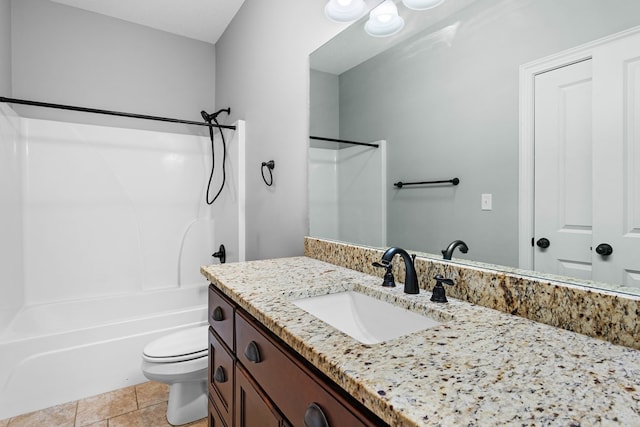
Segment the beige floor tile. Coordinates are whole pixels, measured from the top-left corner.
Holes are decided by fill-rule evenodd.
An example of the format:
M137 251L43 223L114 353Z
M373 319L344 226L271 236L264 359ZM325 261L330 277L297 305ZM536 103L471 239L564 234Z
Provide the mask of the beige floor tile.
M150 381L135 386L138 406L138 408L142 408L164 402L168 401L169 386L166 384Z
M36 426L59 427L73 427L76 414L77 402L71 402L42 410L18 416L10 419L7 427L31 427Z
M203 418L203 419L187 425L187 427L208 427L208 422L207 418Z
M109 427L171 427L171 425L167 422L166 417L167 404L166 402L155 405L146 407L142 409L109 419Z
M78 406L75 426L79 427L90 425L95 422L107 419L136 410L137 406L135 394L135 387L131 386L78 401Z
M168 394L168 386L162 383L148 382L135 386L129 387L78 401L65 404L35 412L0 421L0 427L73 427L75 418L75 426L90 427L171 427L166 420L166 413ZM183 427L208 427L207 418L186 425Z

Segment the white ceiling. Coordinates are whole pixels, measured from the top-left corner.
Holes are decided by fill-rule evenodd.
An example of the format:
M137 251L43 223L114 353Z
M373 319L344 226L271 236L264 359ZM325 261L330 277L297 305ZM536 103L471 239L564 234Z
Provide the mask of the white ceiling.
M413 42L406 45L405 49L417 49L419 44L423 50L426 46L441 43L452 44L460 25L460 21L443 28L438 25L442 21L479 0L448 0L436 8L424 11L418 11L410 10L397 1L399 14L405 21L405 27L400 33L392 37L370 37L364 30L365 22L368 18L367 14L315 51L310 55L310 65L312 69L338 75L390 48L406 40L414 38ZM369 11L378 4L381 0L367 0L367 6ZM499 5L509 4L510 0L500 0ZM424 33L429 26L433 28L432 32ZM417 52L406 52L413 55Z
M242 5L245 0L50 0L55 2L120 19L183 36L215 44Z

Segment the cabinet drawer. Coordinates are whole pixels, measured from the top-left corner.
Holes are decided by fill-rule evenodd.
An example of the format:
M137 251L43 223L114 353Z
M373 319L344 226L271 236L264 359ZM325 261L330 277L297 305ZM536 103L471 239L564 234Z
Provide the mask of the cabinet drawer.
M234 342L234 309L232 304L214 287L210 284L209 291L208 312L209 322L216 333L228 347L231 351L235 351Z
M220 342L210 328L209 333L209 353L208 390L211 397L221 416L227 425L232 425L234 386L234 359Z
M287 419L295 426L304 426L305 413L309 412L308 416L317 417L320 409L330 426L374 426L375 424L362 414L352 412L343 405L344 400L336 395L314 378L310 370L292 356L288 356L284 347L252 324L253 320L244 316L244 313L236 312L236 331L237 359L243 365ZM287 385L283 387L283 380Z

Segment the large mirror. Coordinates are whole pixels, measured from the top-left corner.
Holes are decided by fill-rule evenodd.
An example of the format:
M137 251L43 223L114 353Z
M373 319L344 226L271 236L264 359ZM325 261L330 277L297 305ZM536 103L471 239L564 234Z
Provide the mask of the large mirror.
M425 11L411 11L398 2L399 13L407 21L404 30L393 37L377 38L367 35L363 29L365 18L353 24L310 56L310 135L322 138L309 140L310 230L311 236L379 247L397 246L442 258L441 252L454 240L461 239L470 247L466 255L456 248L452 262L487 263L510 269L519 268L535 269L536 264L526 262L526 252L545 254L545 249L531 245L541 237L531 224L531 236L522 236L522 221L542 209L557 210L537 205L529 212L521 212L522 183L519 148L522 138L522 67L640 25L640 2L635 0L446 0L441 6ZM563 280L582 279L579 283L640 295L640 269L627 268L621 280L590 276L590 261L576 261L577 268L550 272L561 275ZM566 201L580 218L572 229L578 234L587 234L591 213L585 214L579 203L596 206L600 196L568 197ZM397 182L446 181L458 177L459 185L446 183L396 186ZM578 162L569 148L562 153L569 168ZM629 111L625 122L640 123L640 110ZM591 188L591 183L576 183L569 196ZM588 91L571 98L576 106L584 105ZM589 153L591 164L598 166L599 152ZM623 250L615 247L614 255L597 258L607 262ZM596 243L587 245L588 256L595 256ZM329 139L363 142L374 146L336 142ZM608 107L582 108L582 115ZM536 162L536 176L542 176L540 156ZM633 221L640 225L639 214L629 211ZM550 271L530 271L530 275L547 275ZM591 166L574 174L592 174ZM634 189L636 199L640 205L640 189ZM529 249L523 249L522 241L531 241ZM628 69L640 76L640 67ZM640 106L640 94L635 100ZM635 136L639 148L640 136Z

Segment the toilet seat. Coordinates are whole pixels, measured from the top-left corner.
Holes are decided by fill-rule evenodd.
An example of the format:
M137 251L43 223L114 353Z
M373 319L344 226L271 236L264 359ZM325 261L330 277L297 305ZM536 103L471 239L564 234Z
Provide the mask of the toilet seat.
M142 356L144 361L157 363L173 363L191 360L208 356L208 325L203 325L182 330L165 336L153 341L145 346Z

